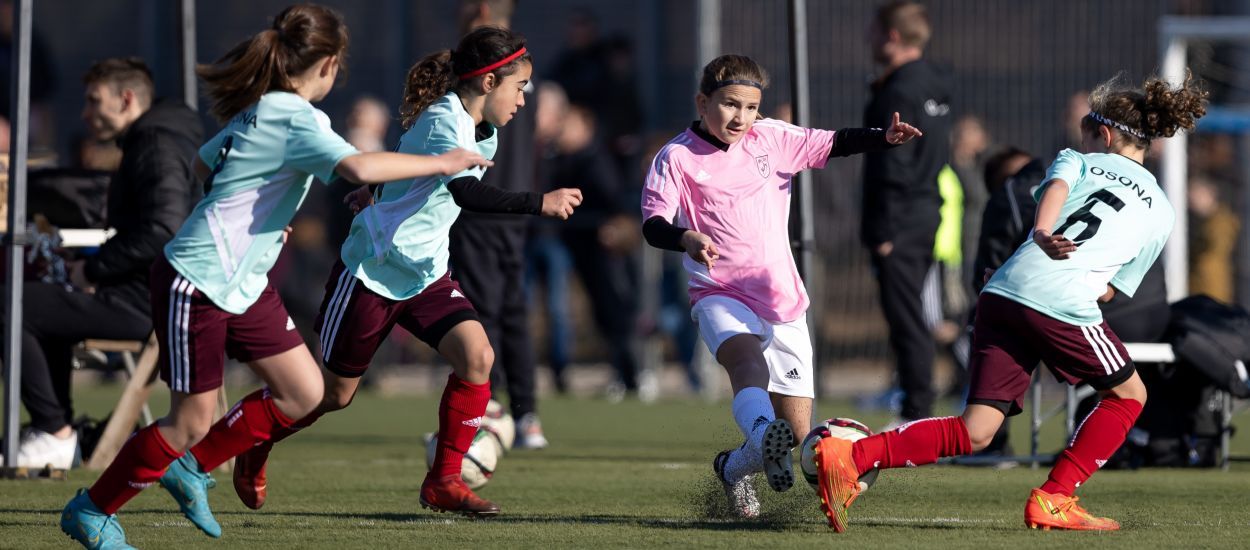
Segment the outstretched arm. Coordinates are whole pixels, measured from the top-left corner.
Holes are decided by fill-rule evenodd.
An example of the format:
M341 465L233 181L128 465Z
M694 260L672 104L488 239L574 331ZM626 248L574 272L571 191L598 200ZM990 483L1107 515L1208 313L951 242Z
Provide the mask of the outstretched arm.
M891 125L888 129L872 128L846 128L838 130L835 134L835 142L829 153L829 158L842 157L864 153L883 151L904 143L923 135L921 131L907 123L901 121L899 113L895 111Z
M335 172L352 183L366 185L433 175L452 175L476 166L488 167L493 165L492 161L486 159L478 153L462 149L455 149L439 155L418 155L390 152L360 153L343 158L335 167Z

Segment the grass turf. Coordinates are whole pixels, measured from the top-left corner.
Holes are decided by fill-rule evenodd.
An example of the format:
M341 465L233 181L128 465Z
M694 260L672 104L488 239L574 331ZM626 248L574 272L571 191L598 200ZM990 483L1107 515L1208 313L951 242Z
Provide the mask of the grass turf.
M132 544L142 548L395 548L708 547L843 544L874 548L991 547L1068 548L1077 543L1100 547L1239 547L1250 539L1250 464L1236 462L1231 470L1101 471L1080 494L1093 512L1120 519L1125 529L1117 533L1039 532L1023 528L1022 509L1029 489L1043 481L1046 472L1025 467L1002 470L949 466L888 471L853 507L849 532L838 536L826 527L814 494L802 481L788 493L772 493L761 483L763 518L748 522L725 519L719 486L711 478L710 461L715 452L738 443L726 403L708 404L694 400L645 405L628 401L614 406L597 400L553 399L541 403L544 426L552 446L542 451L514 451L501 459L497 475L480 493L502 504L503 516L478 522L419 509L416 492L425 469L419 435L436 427L434 398L361 396L349 410L326 416L312 429L278 445L271 460L269 501L261 512L248 511L234 496L228 476L220 475L210 500L225 533L220 541L203 536L181 514L159 486L142 493L118 514ZM68 482L0 480L0 548L69 548L72 543L57 529L58 513L77 487L89 485L98 474L76 469ZM118 389L106 386L78 391L80 408L96 415L106 412ZM884 417L857 413L845 403L821 403L821 415L850 415L877 427ZM1055 425L1043 440L1046 448L1055 449L1062 440ZM1025 421L1013 424L1015 442L1026 445ZM1234 453L1250 454L1250 441L1234 439ZM1250 413L1236 418L1244 425Z

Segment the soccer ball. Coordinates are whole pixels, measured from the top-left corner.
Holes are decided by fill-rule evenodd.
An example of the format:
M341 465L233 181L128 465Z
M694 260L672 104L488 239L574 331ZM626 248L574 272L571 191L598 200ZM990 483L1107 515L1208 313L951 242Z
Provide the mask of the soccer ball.
M485 485L492 477L496 469L498 457L503 453L497 440L484 429L479 429L462 461L461 476L465 484L472 489L477 489ZM432 469L438 445L437 433L427 434L426 441L426 455L427 467Z
M516 435L516 426L513 418L498 401L492 399L488 403L485 414L482 420L482 428L494 436L503 452L511 451Z
M814 490L818 490L819 481L815 461L815 449L820 440L826 437L836 437L852 441L856 441L873 435L873 431L857 420L846 418L830 418L818 424L810 431L801 444L800 461L800 467L804 477ZM860 477L859 481L861 492L866 490L874 484L880 471L875 468Z

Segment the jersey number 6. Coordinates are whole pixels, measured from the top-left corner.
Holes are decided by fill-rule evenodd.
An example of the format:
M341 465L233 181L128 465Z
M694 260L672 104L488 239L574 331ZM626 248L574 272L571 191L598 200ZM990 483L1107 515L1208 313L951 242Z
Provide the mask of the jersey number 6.
M1109 206L1118 213L1126 204L1105 188L1092 194L1082 208L1073 213L1054 233L1059 234L1065 234L1065 231L1077 222L1083 222L1087 225L1084 230L1072 240L1075 244L1080 244L1090 239L1098 232L1102 220L1092 212L1093 207L1100 202Z

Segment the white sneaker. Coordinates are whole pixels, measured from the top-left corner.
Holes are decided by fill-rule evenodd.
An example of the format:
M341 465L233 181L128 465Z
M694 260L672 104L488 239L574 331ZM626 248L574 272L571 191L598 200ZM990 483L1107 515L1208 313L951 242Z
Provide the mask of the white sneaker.
M713 464L714 473L717 479L721 483L727 498L730 510L739 518L748 519L759 517L760 512L760 504L756 490L750 475L744 477L732 484L724 479L724 470L732 450L720 452L715 458Z
M521 417L517 424L517 437L514 443L514 448L531 449L539 449L546 448L549 444L542 430L541 423L539 419L535 413L527 413Z
M31 468L41 468L48 466L54 469L68 469L72 467L77 453L78 440L77 432L72 432L69 438L61 439L49 433L29 427L22 435L19 445L19 452L16 466Z

